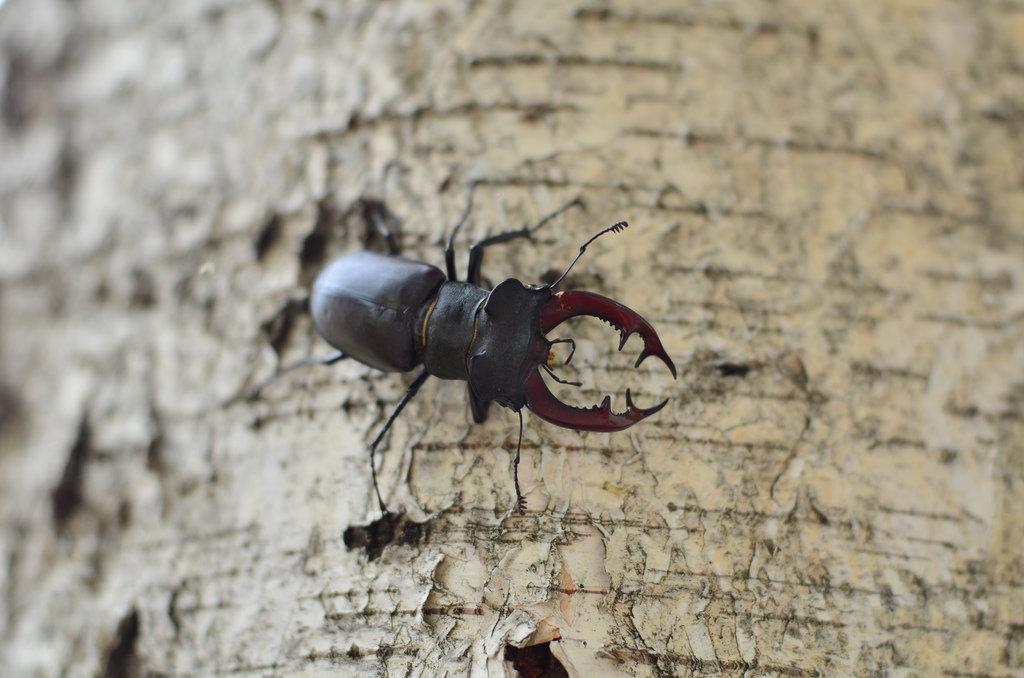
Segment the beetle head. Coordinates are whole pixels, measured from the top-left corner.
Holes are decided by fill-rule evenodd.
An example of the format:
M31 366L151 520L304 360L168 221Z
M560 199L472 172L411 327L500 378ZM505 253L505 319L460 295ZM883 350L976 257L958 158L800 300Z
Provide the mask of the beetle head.
M638 408L632 401L630 390L626 391L627 409L621 413L612 412L610 396L606 396L600 406L582 409L559 401L547 387L538 370L549 363L551 343L544 335L569 318L582 315L595 317L614 326L620 333L619 351L633 333L639 333L645 346L635 365L652 355L661 360L676 378L676 369L652 326L632 309L600 295L582 291L553 292L553 288L564 279L592 242L604 234L620 232L629 225L621 221L593 235L580 249L574 260L554 283L542 287L527 286L515 279L505 280L492 290L477 317L469 362L469 382L474 394L485 402L492 400L518 411L524 405L547 422L572 429L610 432L623 429L663 409L667 400L651 408Z
M551 344L541 332L541 310L554 296L549 288L528 287L518 280L508 279L495 286L475 318L475 336L471 344L469 360L469 384L474 394L485 401L492 400L518 411L526 404L525 384L531 372L548 359Z

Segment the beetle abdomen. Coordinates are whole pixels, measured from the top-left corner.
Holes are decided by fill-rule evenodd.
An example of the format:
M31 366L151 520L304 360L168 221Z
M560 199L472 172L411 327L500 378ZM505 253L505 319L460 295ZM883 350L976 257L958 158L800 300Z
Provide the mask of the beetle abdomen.
M321 272L314 282L310 304L314 325L326 341L349 356L382 371L409 371L419 362L414 344L414 324L422 314L424 304L435 295L445 277L441 270L433 266L401 257L368 252L356 252L337 259Z

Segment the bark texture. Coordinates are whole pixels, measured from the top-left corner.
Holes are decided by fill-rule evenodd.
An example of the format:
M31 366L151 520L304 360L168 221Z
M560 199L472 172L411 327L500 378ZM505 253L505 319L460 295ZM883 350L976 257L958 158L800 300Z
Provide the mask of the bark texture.
M1024 657L1024 3L957 0L796 2L346 2L11 0L0 11L0 662L6 675L562 675L1020 675ZM383 249L372 222L387 219L409 255L441 265L443 237L462 211L469 179L482 180L470 222L458 239L460 272L467 246L483 236L531 223L578 195L587 205L555 219L532 242L498 246L484 264L489 279L551 280L593 232L623 218L631 228L594 243L570 283L618 299L651 319L681 371L675 382L654 364L633 371L634 342L620 355L608 326L583 322L558 333L581 338L572 368L585 387L563 391L578 404L632 391L641 405L672 398L658 416L617 435L561 431L527 415L521 478L530 513L514 517L510 462L519 422L498 407L484 425L472 426L463 383L428 381L381 447L381 487L391 506L409 512L396 522L375 523L366 446L412 378L347 363L289 374L252 403L238 396L288 360L326 352L304 310L309 281L329 258L364 247Z

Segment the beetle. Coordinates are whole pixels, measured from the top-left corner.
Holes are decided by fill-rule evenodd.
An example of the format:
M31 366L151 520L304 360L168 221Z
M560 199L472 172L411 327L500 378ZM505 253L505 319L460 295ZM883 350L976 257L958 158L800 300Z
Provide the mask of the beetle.
M519 442L513 463L517 511L522 514L526 506L518 482L523 406L550 423L575 430L612 432L622 430L663 409L668 399L648 409L636 407L627 388L625 413L613 413L608 395L599 407L579 408L560 402L546 386L538 369L543 369L559 382L580 385L560 379L550 370L555 360L551 345L564 342L576 347L572 339L548 340L544 335L572 316L589 315L606 321L620 331L619 351L631 334L639 333L645 346L635 365L652 355L661 360L676 378L676 369L652 326L633 310L611 299L586 291L554 291L593 241L608 232L618 232L629 226L623 220L599 232L581 246L575 258L555 282L545 285L529 285L510 277L489 290L481 286L483 253L486 247L518 238L528 238L551 219L569 208L584 206L578 197L530 227L491 236L471 246L466 280L457 279L453 241L471 212L474 182L462 217L452 230L445 248L446 273L433 265L399 256L397 242L376 210L369 215L388 242L389 254L361 250L333 260L313 281L309 307L316 330L338 352L325 358L306 359L294 364L331 364L348 357L384 372L405 372L423 366L370 445L370 465L375 493L382 513L389 512L381 496L376 475L375 450L399 414L431 375L444 379L467 381L474 422L483 422L493 401L519 414Z

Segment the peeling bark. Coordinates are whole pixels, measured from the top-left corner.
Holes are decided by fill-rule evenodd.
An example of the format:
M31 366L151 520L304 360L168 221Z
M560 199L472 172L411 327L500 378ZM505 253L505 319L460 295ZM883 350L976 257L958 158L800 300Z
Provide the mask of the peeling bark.
M11 675L602 675L1012 675L1024 670L1024 166L1024 8L1012 3L558 3L129 3L8 0L0 13L0 661ZM485 424L473 426L463 384L428 380L379 449L382 493L404 515L377 520L366 447L415 375L383 374L351 362L291 372L247 400L247 391L302 355L327 355L305 311L309 283L326 261L359 248L386 249L375 220L384 220L407 255L440 266L445 235L462 212L470 180L479 180L472 217L457 239L460 271L470 243L530 223L579 195L587 207L558 217L533 238L489 250L485 276L550 282L595 230L625 218L630 230L594 243L567 282L625 302L652 321L681 373L675 382L654 364L633 370L638 344L616 353L615 333L600 323L568 322L557 332L577 339L577 354L562 376L584 382L556 392L579 406L632 392L641 407L671 397L659 415L615 436L556 429L528 415L519 476L530 511L514 516L511 467L519 421L497 406Z

